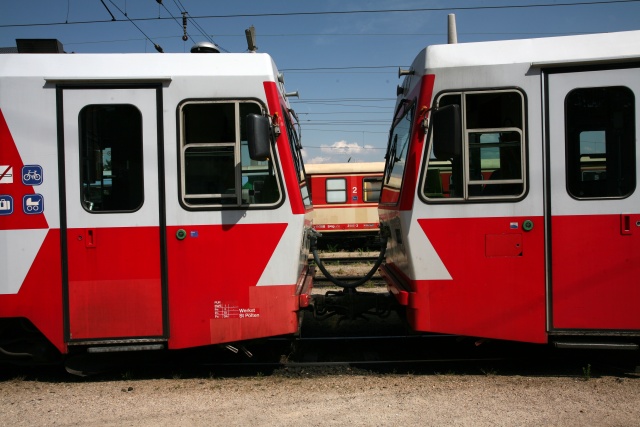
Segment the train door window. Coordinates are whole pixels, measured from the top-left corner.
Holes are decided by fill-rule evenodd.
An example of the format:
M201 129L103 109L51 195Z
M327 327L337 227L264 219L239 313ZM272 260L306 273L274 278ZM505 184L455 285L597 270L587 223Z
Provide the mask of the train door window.
M364 177L363 180L363 201L366 202L375 203L379 202L382 183L382 178L378 177Z
M327 178L326 181L326 199L327 203L346 203L347 199L346 182L345 178Z
M422 182L422 194L427 200L438 201L455 199L464 200L495 198L506 199L516 199L522 196L525 188L524 113L524 98L520 92L513 90L470 92L447 94L439 98L438 103L440 107L453 104L460 104L462 113L463 147L453 151L461 154L453 157L437 158L431 148Z
M576 198L621 198L629 196L634 190L636 185L635 142L635 100L633 92L628 87L598 87L575 89L568 94L565 101L566 130L567 189L570 195Z
M256 102L237 102L190 101L180 106L181 146L181 200L186 207L213 208L236 207L242 205L274 205L281 199L280 187L272 159L265 161L250 160L243 119L250 113L261 114L262 107Z
M384 202L397 203L399 199L402 180L409 148L409 142L415 107L415 103L404 110L393 126L388 146L386 157L384 185L390 189L390 199Z
M142 158L143 153L142 116L140 112L135 106L126 104L90 105L83 108L79 114L81 193L81 204L86 211L93 212L117 211L124 212L133 212L143 205L144 196Z

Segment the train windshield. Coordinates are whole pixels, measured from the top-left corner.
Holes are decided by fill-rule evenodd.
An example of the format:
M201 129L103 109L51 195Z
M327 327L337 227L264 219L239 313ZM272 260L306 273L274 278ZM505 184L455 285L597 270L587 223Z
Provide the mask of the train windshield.
M384 193L384 199L379 201L382 203L389 203L394 204L398 202L400 193L400 189L405 168L406 160L408 154L410 138L415 108L415 104L410 107L405 109L402 115L396 122L392 130L387 150L386 159L384 184L389 190Z
M289 111L284 107L282 111L285 122L288 138L290 145L297 177L300 188L302 198L305 208L309 208L311 205L311 198L309 192L305 175L305 170L301 150L302 148L299 137L299 133L297 132L291 119L292 115L296 118L295 113L289 114Z

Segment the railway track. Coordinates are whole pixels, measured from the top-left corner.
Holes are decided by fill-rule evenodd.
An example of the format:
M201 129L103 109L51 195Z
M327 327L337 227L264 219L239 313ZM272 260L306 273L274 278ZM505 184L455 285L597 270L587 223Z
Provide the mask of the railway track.
M386 284L382 278L376 273L369 281L357 289L362 289L367 290L383 288L386 289ZM325 288L332 288L336 286L331 280L325 277L321 273L316 275L314 279L314 288L324 289ZM344 275L346 276L336 276L337 279L344 282L354 282L360 279L363 276Z
M378 258L378 254L366 253L339 253L328 253L320 254L320 259L332 276L342 282L356 282L365 276L371 269ZM334 287L334 283L317 268L314 280L314 287L319 288ZM361 287L361 289L384 288L386 284L377 271L368 282ZM314 266L315 262L312 255L310 255L309 264Z
M360 264L373 264L377 260L377 256L365 255L359 255L355 254L351 256L336 256L332 255L327 257L327 254L319 254L322 262L328 265L347 264L345 265ZM309 255L309 263L315 263L313 255Z
M67 365L67 372L83 376L99 375L117 378L135 373L136 378L146 377L153 378L174 375L195 377L202 376L226 377L266 375L287 372L293 375L330 375L356 369L365 374L408 374L505 375L580 376L582 367L588 366L600 375L636 375L638 361L619 353L605 353L559 350L549 346L488 341L478 345L477 340L451 336L413 335L415 336L345 337L322 337L276 338L252 344L236 353L219 346L211 349L192 349L174 353L122 354L118 357L100 358L95 356L71 358Z

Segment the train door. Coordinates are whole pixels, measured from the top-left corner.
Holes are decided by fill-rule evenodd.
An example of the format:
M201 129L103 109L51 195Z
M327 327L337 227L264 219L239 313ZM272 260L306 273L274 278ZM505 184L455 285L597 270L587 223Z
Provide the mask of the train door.
M164 321L161 229L163 206L161 202L158 148L162 142L159 108L160 88L156 86L120 88L78 87L58 87L59 122L62 129L60 150L64 163L61 172L64 185L62 227L64 260L66 339L71 342L78 341L161 337L165 334Z
M425 281L416 285L427 288L424 321L423 330L543 343L546 339L545 319L544 254L544 217L542 204L541 169L533 164L541 155L542 145L528 142L535 139L535 130L528 130L526 92L516 88L444 92L435 98L441 110L432 118L435 128L420 186L420 197L424 205L417 204L413 211L421 216L417 221L429 241L423 241L419 254L426 261L414 262L415 275ZM458 144L450 144L452 138L442 137L436 125L447 122L440 114L458 115L462 123L462 135ZM409 234L409 244L413 238L419 234L412 230Z
M552 70L547 76L547 99L549 170L549 219L550 262L550 330L594 330L627 331L640 329L640 285L640 192L637 187L638 149L638 100L640 96L639 68L635 68L576 70Z

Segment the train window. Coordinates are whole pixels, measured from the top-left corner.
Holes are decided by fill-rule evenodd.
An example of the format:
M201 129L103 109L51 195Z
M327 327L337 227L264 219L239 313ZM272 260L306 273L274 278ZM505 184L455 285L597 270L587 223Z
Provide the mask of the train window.
M363 180L363 201L366 202L375 203L379 202L382 183L382 177L364 177Z
M568 94L565 101L566 126L567 188L569 194L576 198L621 198L629 196L634 190L636 185L635 142L635 101L633 92L625 87L577 88Z
M385 180L384 185L392 190L388 192L389 198L383 202L396 204L399 199L401 185L408 153L411 128L414 116L415 104L406 109L394 125L389 142L386 156L385 175Z
M346 203L347 199L346 184L346 180L343 178L327 178L326 181L326 199L327 203Z
M301 150L301 146L298 135L292 123L291 116L287 110L283 108L282 111L286 127L288 137L296 171L296 176L297 174L301 194L304 206L308 208L311 206L311 198L307 186ZM295 113L292 114L297 118Z
M254 102L237 102L191 101L180 106L181 136L181 199L186 207L218 207L223 208L250 205L273 205L279 202L281 198L280 187L272 160L258 161L250 159L244 121L248 114L260 114L262 110L261 106Z
M462 154L451 158L436 158L431 147L422 182L422 195L429 201L488 199L516 199L524 193L525 185L524 118L524 98L520 92L512 90L481 92L467 92L443 95L437 101L440 107L454 104L461 105L463 133L463 148L455 151Z
M139 209L143 203L144 195L142 161L143 150L142 125L142 115L135 106L126 104L118 105L88 105L79 112L81 162L80 166L81 180L81 203L85 210L91 212L117 211L130 212Z

